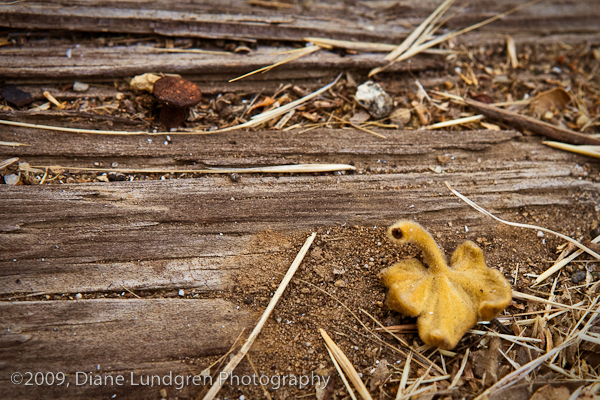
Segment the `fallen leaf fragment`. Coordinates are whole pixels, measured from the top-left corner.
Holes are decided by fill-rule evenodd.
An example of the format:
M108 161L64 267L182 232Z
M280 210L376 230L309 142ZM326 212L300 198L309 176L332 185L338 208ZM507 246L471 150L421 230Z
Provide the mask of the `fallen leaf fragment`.
M539 94L530 102L530 109L533 114L539 115L543 115L547 112L557 110L563 110L572 100L571 95L567 91L560 87L557 87Z
M501 273L486 266L482 250L474 243L470 241L465 242L455 250L448 265L442 252L430 234L417 223L403 220L396 223L388 229L388 235L393 242L400 244L411 242L417 244L423 253L425 265L416 259L403 260L382 271L380 275L382 282L389 289L387 304L389 308L411 317L418 317L417 324L420 338L427 344L449 350L456 346L464 334L480 320L489 321L510 304L512 297L510 285Z

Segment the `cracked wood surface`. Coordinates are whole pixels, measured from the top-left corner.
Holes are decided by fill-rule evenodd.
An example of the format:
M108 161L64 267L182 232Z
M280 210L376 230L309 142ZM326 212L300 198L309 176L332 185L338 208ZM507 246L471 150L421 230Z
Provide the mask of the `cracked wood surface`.
M197 366L181 361L209 355L222 354L228 350L244 327L248 327L256 317L250 312L235 308L234 303L218 300L148 299L104 299L100 300L60 301L0 302L1 328L3 333L0 337L0 398L55 398L66 399L89 398L109 398L115 394L137 399L154 398L157 388L140 385L140 376L153 375L163 376L171 372L176 375L193 375L201 372ZM65 385L24 386L11 384L8 380L11 372L21 372L27 382L26 371L62 372L66 375ZM124 385L82 385L89 373L97 374L122 375L129 382ZM130 384L132 374L138 386ZM182 392L189 392L190 386Z
M391 1L366 2L354 1L332 1L302 2L279 8L254 6L244 1L222 1L210 0L190 2L157 1L149 3L80 0L76 1L55 0L42 2L20 2L0 6L0 26L29 29L34 20L36 29L52 29L145 34L253 41L257 39L276 40L300 40L304 37L317 36L336 39L398 43L438 6L439 1L434 0L401 2ZM501 40L507 33L516 36L544 36L568 33L597 33L600 16L600 6L596 0L585 0L574 2L570 0L543 1L506 17L489 27L485 27L482 32L492 33ZM447 27L454 28L468 26L515 7L515 2L508 0L469 3L464 11L448 22ZM464 4L456 4L449 11L450 16ZM475 38L479 33L470 36Z
M0 187L1 212L0 237L7 251L0 258L0 291L3 295L121 291L122 287L150 290L192 288L205 292L228 290L240 282L240 272L258 268L261 261L283 266L290 260L286 249L263 237L267 231L284 232L286 236L320 226L386 224L402 216L426 218L434 225L444 223L450 214L469 219L469 224L485 229L489 221L468 211L442 186L445 180L501 213L524 206L558 205L567 207L576 192L584 203L593 201L581 193L598 190L598 184L578 179L580 172L575 165L584 158L540 145L540 138L524 137L513 131L474 131L456 132L386 131L389 139L373 139L365 133L352 130L317 130L295 135L267 131L176 137L166 147L160 139L148 143L145 137L110 137L42 132L20 129L16 138L33 143L31 147L0 148L0 153L16 155L35 163L90 166L99 161L107 165L118 160L120 167L146 167L196 163L212 166L245 166L307 162L353 162L358 173L290 176L244 176L236 183L226 175L174 180L97 183L70 185ZM442 174L433 172L441 155L454 157L442 166ZM2 140L15 135L4 133Z
M275 63L290 56L280 52L292 50L290 47L262 47L247 54L212 54L156 52L154 48L142 46L129 46L101 47L92 42L79 45L76 49L71 44L55 44L50 47L46 44L34 45L18 50L0 51L0 75L14 79L40 79L61 80L77 78L114 81L115 77L128 77L149 72L183 74L190 79L199 82L205 87L204 81L227 81L251 71ZM328 51L321 51L282 65L267 74L258 74L248 78L249 82L266 80L277 81L284 80L288 81L324 78L333 79L341 70L350 71L356 70L365 71L386 64L381 53L366 53L342 56ZM398 63L390 68L389 72L419 71L429 69L439 69L443 67L443 57L435 55L414 57L410 64ZM69 49L71 53L70 59L64 56Z

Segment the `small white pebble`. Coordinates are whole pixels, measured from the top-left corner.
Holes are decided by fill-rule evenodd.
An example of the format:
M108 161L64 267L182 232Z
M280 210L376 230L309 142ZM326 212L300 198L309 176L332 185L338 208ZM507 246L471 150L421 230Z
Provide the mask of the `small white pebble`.
M89 84L77 81L75 81L72 87L74 91L79 92L84 92L88 90L89 86Z
M537 233L537 237L542 238L545 236L544 232L542 231L538 231Z
M181 288L178 292L178 295L182 297L185 295L185 291L182 289Z
M468 233L469 232L469 228L465 225L465 232Z
M75 299L80 300L78 299L82 299L82 295L81 293L77 293L75 296Z

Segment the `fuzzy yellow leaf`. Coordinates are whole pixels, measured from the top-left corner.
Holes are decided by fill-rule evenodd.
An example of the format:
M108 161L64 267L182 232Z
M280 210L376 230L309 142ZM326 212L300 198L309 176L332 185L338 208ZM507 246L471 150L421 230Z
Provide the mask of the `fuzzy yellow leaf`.
M429 233L418 224L411 221L400 221L389 228L388 233L391 240L399 244L412 242L419 246L423 253L425 265L416 259L403 260L382 271L380 275L383 284L389 288L387 303L389 308L411 317L418 317L417 324L421 339L427 344L449 350L456 346L464 334L480 320L490 320L509 305L512 297L510 285L499 271L491 269L486 266L482 250L474 242L466 241L455 250L448 267L443 253Z

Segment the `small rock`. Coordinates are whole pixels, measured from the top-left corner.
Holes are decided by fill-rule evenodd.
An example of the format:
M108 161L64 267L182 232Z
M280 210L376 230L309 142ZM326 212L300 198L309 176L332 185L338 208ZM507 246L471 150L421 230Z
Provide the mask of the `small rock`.
M545 234L544 233L543 231L538 231L537 233L537 237L542 238L543 238Z
M380 119L388 116L392 110L393 104L392 98L387 94L379 84L371 81L368 81L358 87L355 97L358 103L367 110L370 115L377 119Z
M179 289L178 294L180 297L186 296L185 295L185 291L183 289Z
M121 173L117 172L109 172L108 175L108 180L112 182L117 181L125 181L128 179L127 176Z
M254 302L254 297L252 296L250 296L246 298L245 297L244 302L245 304L250 305Z
M16 174L10 174L4 176L4 183L8 185L16 185L18 184L20 180L20 176Z
M161 77L158 75L150 73L146 73L141 75L135 76L130 82L130 90L153 92L154 83L160 79Z
M341 280L337 280L334 284L335 286L340 287L346 287L347 285L346 281L339 279Z
M167 396L167 390L163 388L161 389L160 389L159 393L161 397L162 398L166 398Z
M21 107L29 104L34 101L33 97L28 93L23 91L14 85L5 85L0 91L0 96L9 103L13 104L14 106Z
M75 299L79 300L83 298L81 297L83 297L81 293L77 293L75 296Z
M77 81L76 80L73 84L73 90L77 92L84 92L88 90L89 86L89 84Z
M577 284L585 280L586 278L586 271L578 271L572 275L571 280L574 284Z

